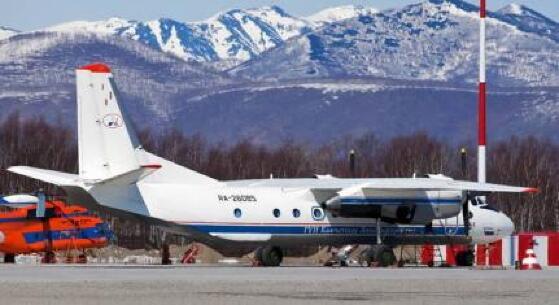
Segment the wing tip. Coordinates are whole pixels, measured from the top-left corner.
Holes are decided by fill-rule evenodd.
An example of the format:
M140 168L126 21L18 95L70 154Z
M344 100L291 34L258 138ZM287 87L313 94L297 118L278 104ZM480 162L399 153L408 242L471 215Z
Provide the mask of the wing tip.
M539 189L538 188L528 187L530 188L526 188L522 191L525 193L538 193L539 191Z
M146 165L141 165L142 168L147 169L159 169L163 166L159 164L144 164Z

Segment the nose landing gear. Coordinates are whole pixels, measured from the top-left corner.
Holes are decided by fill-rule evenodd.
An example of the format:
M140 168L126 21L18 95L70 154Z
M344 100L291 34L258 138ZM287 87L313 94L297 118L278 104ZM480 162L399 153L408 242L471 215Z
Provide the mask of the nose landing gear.
M459 266L466 266L468 267L473 266L474 260L474 254L473 250L469 249L469 250L458 252L455 257L456 263Z

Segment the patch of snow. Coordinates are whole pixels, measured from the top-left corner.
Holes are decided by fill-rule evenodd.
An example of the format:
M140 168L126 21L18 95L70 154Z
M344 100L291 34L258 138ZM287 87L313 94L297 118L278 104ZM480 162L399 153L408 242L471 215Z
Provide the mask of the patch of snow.
M0 40L8 38L15 35L19 33L19 31L9 28L0 26Z
M512 3L508 5L499 10L501 13L505 13L515 15L522 15L524 11L522 6L518 4L514 3Z
M114 17L107 20L99 21L75 21L59 24L45 29L46 31L61 32L91 32L101 34L116 34L119 29L128 28L136 24L136 22L127 20L120 18Z
M327 8L305 18L308 21L314 24L319 26L328 23L335 22L347 19L354 18L360 15L371 15L376 13L379 11L376 9L371 7L367 7L352 5L346 5L342 6Z

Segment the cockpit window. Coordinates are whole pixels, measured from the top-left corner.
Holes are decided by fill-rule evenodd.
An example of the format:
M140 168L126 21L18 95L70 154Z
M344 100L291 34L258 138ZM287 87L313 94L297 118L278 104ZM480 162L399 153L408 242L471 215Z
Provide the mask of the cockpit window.
M488 236L492 236L496 234L495 233L493 229L494 228L488 227L484 227L484 235Z
M472 205L476 206L479 205L483 205L483 202L477 197L473 197L471 201Z
M490 211L501 212L498 209L488 204L487 204L480 206L481 209L492 210Z

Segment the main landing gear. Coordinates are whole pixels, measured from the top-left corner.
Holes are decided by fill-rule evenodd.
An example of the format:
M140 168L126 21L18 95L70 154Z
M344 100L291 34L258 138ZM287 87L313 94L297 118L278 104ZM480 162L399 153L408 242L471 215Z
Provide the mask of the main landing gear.
M254 258L255 260L254 264L257 266L275 267L280 265L283 259L283 253L280 247L270 245L270 246L261 247L256 250Z
M455 256L456 265L458 266L462 266L467 267L473 266L474 260L475 258L473 250L469 249L464 251L458 252Z
M372 267L386 267L394 265L396 262L396 257L392 247L382 243L381 229L381 220L377 218L376 225L376 244L371 246L367 249L361 253L361 261L366 263L367 266Z
M395 265L396 261L396 257L394 253L393 248L387 245L381 244L377 244L371 246L365 250L361 254L361 261L365 263L369 267L386 267L390 266Z

